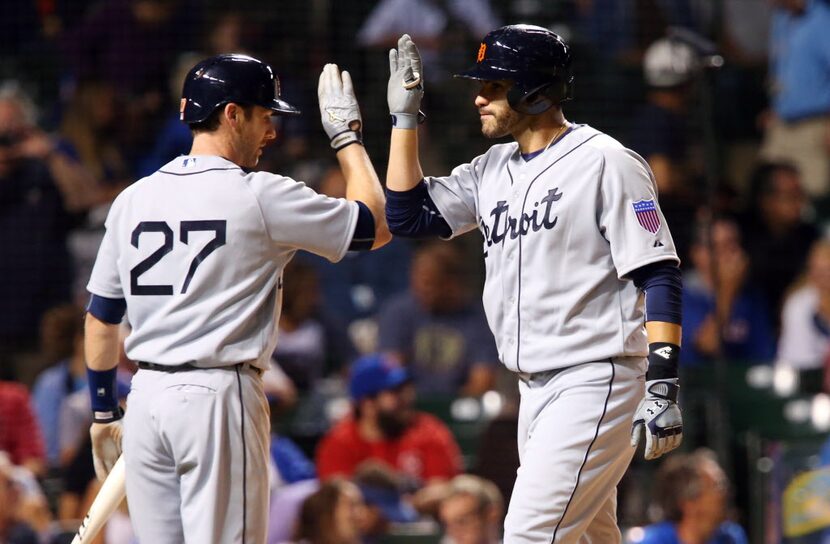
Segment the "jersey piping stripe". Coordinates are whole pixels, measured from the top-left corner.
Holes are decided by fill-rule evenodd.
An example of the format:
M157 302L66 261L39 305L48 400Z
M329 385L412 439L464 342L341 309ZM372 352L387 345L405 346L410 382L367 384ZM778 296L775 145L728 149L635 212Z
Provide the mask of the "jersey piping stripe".
M246 535L247 507L247 449L245 437L245 410L239 366L235 366L237 378L239 399L240 403L240 421L242 449L243 455L242 454L243 475L242 488L243 492L242 505L243 510L242 517L242 544L244 544Z
M520 364L521 330L521 290L522 268L522 242L523 236L518 236L518 268L517 295L516 309L517 317L516 358L516 362L517 372L522 372ZM539 177L565 157L598 135L596 133L566 152L546 167L530 181L526 189L520 213L524 215L524 211L527 201L528 195L532 186ZM519 220L519 230L521 233L521 220ZM510 174L511 181L512 186L512 174ZM510 173L509 167L507 167L508 173Z
M550 544L554 544L558 530L566 514L579 485L581 474L587 461L589 455L598 436L600 428L606 414L608 404L612 391L615 375L615 367L613 359L608 360L611 366L611 374L608 386L606 397L601 415L597 423L594 436L586 451L583 461L577 473L576 482L569 498L551 537Z
M217 171L221 171L238 170L242 171L242 169L238 167L229 167L221 168L217 167L194 172L180 173L161 170L157 171L160 173L176 176L187 176L201 174L206 172Z

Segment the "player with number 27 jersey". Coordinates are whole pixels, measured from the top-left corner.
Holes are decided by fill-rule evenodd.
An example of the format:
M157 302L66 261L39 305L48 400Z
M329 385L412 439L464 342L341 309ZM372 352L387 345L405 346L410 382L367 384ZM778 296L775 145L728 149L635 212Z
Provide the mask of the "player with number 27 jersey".
M265 172L245 173L239 166L219 157L187 157L180 157L128 188L115 200L106 223L106 232L87 290L101 297L127 300L128 320L133 329L124 346L129 359L164 364L189 364L211 366L257 360L256 365L266 370L275 342L279 309L280 271L300 247L336 261L344 255L352 239L358 207L354 202L326 197L289 178Z

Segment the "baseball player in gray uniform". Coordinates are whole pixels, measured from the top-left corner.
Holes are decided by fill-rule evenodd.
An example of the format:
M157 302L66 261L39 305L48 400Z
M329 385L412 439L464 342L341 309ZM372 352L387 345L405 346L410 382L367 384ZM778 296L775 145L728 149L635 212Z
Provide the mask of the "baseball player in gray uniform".
M424 79L418 50L406 34L390 52L389 105L393 124L387 182L387 221L393 234L414 237L439 236L448 239L476 229L483 235L486 278L482 300L503 364L518 374L521 397L518 437L520 464L505 523L505 543L620 543L621 535L616 523L616 486L630 463L641 434L645 432L645 458L653 459L679 446L683 432L678 404L677 359L680 340L680 275L674 246L658 204L655 181L645 161L612 138L588 126L568 123L560 105L571 97L572 84L570 48L555 34L539 26L515 25L493 30L478 48L475 67L459 75L479 82L476 104L483 134L490 139L511 135L514 142L496 145L445 177L425 177L419 164L417 126Z
M265 543L268 508L269 411L260 380L275 345L280 306L282 269L300 248L337 261L349 250L367 250L381 246L390 239L383 214L384 194L361 142L359 109L348 73L329 63L320 76L318 93L323 125L348 183L346 199L328 198L285 176L244 170L256 166L264 146L276 138L272 116L300 113L280 97L279 80L269 65L245 55L221 55L201 61L189 73L184 84L180 116L195 134L192 150L127 188L115 199L106 222L106 230L88 286L91 296L86 319L86 353L95 424L91 428L96 471L101 478L110 470L121 450L122 414L115 397L115 369L118 347L118 325L125 311L132 330L124 345L128 356L138 364L122 425L127 495L135 531L141 543Z

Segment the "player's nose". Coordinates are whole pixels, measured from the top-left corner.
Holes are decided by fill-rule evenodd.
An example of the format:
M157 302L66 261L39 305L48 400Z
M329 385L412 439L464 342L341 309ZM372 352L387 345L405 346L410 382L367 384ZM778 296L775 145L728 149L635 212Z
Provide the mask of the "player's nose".
M476 95L474 102L476 106L480 108L485 106L489 104L490 100L483 96L480 93Z

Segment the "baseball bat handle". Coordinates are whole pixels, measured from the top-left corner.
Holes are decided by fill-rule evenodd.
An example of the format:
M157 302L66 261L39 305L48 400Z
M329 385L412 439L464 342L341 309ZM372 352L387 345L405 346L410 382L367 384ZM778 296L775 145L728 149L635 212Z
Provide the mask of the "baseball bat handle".
M126 496L124 459L122 454L116 462L112 470L103 483L89 510L77 531L71 544L89 544L97 535Z

